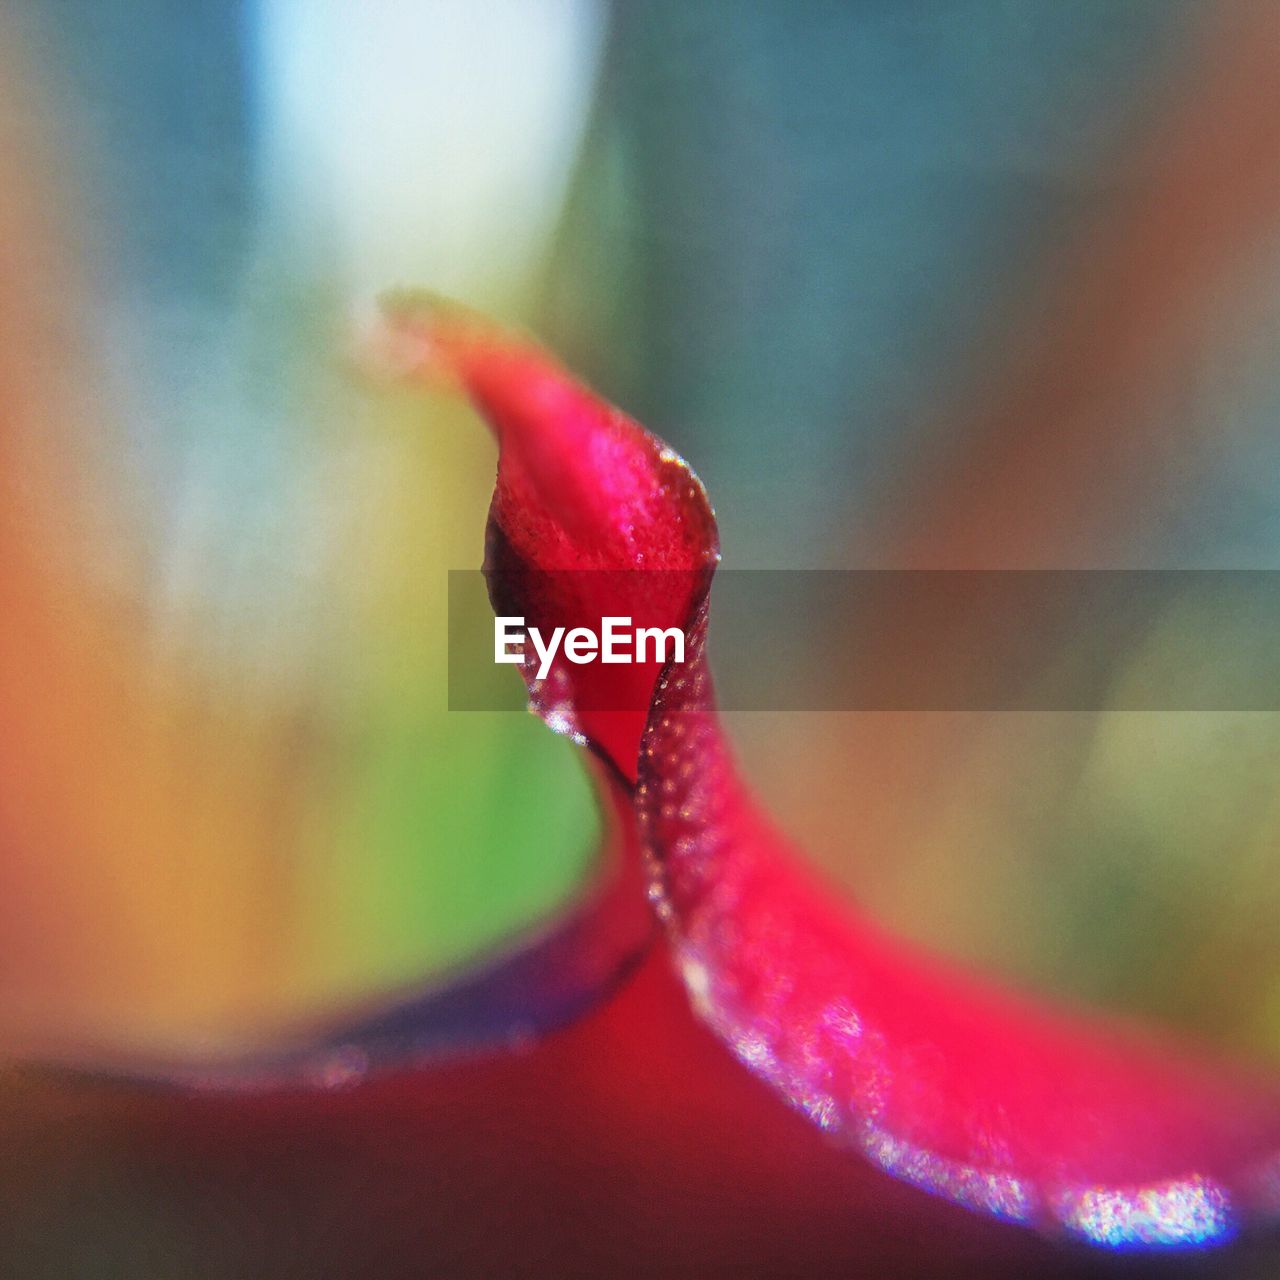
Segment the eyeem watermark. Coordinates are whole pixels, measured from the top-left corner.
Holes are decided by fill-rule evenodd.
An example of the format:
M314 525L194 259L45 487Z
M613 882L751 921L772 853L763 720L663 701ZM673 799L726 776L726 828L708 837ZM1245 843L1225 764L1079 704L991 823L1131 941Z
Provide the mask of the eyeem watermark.
M685 662L685 635L679 628L634 627L630 616L604 616L598 633L583 625L569 629L557 625L546 638L538 627L525 625L525 618L518 616L499 616L494 619L494 663L518 665L526 661L526 638L538 660L536 679L545 680L549 675L557 655L562 650L567 661L581 665L599 660L605 664Z
M729 570L717 573L711 597L710 656L719 706L733 711L1280 711L1280 570L960 570ZM453 710L522 710L529 694L514 665L541 679L554 678L558 667L582 675L574 696L591 709L643 711L652 699L652 684L642 677L652 665L692 658L694 644L668 624L682 616L669 602L697 599L706 577L698 572L585 570L525 572L513 594L473 569L449 573L448 704Z

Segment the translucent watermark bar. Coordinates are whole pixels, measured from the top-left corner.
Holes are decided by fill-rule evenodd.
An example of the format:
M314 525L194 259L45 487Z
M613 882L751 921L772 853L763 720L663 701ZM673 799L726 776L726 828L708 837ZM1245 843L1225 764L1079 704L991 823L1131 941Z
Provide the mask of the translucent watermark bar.
M1091 710L1280 711L1280 570L1038 571L875 571L720 570L713 581L709 650L719 703L728 710L1086 711ZM523 612L513 616L509 586L499 610L547 636L557 627L587 631L596 638L594 659L575 664L583 699L600 710L643 710L650 686L644 678L613 679L602 658L607 619L627 619L627 628L666 628L685 620L685 604L705 590L703 575L668 571L568 571L525 574L517 592ZM495 608L480 571L453 571L449 591L449 707L460 711L523 708L526 692L514 665L495 661Z

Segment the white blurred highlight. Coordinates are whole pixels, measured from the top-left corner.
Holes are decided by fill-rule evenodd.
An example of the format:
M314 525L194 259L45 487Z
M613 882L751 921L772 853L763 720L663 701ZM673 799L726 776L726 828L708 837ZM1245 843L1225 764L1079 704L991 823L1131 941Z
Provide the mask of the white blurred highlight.
M357 7L323 0L261 0L259 35L263 180L270 207L312 211L324 221L314 228L319 242L338 253L337 269L355 296L397 284L422 284L487 305L505 299L544 248L560 208L586 122L603 43L604 15L600 0L375 0Z

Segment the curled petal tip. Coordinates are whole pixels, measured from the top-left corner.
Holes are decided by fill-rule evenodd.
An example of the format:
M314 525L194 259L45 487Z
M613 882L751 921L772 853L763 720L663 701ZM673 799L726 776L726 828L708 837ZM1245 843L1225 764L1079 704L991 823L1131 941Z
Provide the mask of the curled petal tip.
M430 293L401 291L382 298L384 344L395 365L413 381L453 384L466 393L496 436L500 450L499 476L492 517L530 562L544 569L697 569L716 560L715 520L701 485L675 453L631 419L578 382L532 339L506 330L475 311Z
M427 290L391 290L378 297L373 316L359 314L354 318L362 367L382 381L405 381L457 389L462 382L461 371L465 348L495 329L492 323L457 303Z

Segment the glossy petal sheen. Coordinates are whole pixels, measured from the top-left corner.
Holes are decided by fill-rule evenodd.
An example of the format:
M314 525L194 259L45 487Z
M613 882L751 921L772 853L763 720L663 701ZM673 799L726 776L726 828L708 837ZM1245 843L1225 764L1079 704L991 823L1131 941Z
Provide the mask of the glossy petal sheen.
M676 570L655 612L680 621L690 637L686 663L665 668L562 668L531 690L534 705L555 728L576 734L631 784L653 900L666 926L694 1009L749 1068L820 1126L890 1173L969 1207L1111 1248L1187 1248L1225 1242L1247 1224L1266 1224L1280 1209L1280 1090L1128 1026L1054 1012L965 975L895 940L838 902L799 861L740 783L717 718L705 655L710 581L718 557L714 518L702 487L682 461L644 429L580 386L537 348L451 310L420 303L391 305L392 324L426 369L456 377L498 436L501 460L491 512L487 563L494 597L538 626L564 620L567 588L546 590L544 570ZM647 714L598 711L587 682L617 678L652 681Z

